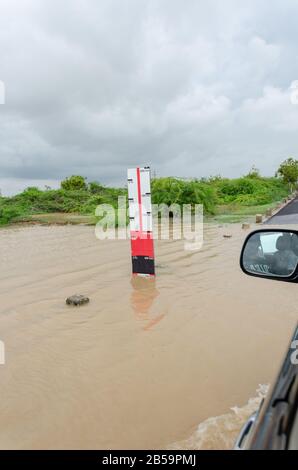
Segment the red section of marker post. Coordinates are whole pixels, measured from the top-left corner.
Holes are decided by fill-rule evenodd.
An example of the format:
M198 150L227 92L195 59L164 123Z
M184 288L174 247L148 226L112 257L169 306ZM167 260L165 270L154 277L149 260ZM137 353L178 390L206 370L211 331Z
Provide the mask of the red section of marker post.
M150 172L150 168L147 167L143 168L128 169L128 185L129 207L129 212L131 236L131 244L132 264L133 274L140 275L155 276L154 249L154 245L152 227L152 214L151 195Z
M154 249L153 238L151 233L143 233L143 237L141 237L139 232L131 232L131 246L132 256L143 256L145 255L151 258L154 258Z

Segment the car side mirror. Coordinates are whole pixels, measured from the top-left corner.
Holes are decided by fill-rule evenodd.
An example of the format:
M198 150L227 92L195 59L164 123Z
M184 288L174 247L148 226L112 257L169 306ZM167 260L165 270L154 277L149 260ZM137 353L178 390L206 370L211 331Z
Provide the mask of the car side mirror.
M260 277L291 282L298 282L298 231L288 230L264 229L266 230L258 230L249 234L244 244L241 254L240 264L243 271L248 275Z

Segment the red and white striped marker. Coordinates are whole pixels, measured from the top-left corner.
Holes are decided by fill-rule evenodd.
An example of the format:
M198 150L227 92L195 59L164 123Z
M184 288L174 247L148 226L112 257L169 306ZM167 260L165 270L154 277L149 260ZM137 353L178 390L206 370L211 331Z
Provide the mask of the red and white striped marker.
M151 194L150 167L128 169L128 189L129 211L131 238L132 268L133 274L147 276L155 276L153 232Z

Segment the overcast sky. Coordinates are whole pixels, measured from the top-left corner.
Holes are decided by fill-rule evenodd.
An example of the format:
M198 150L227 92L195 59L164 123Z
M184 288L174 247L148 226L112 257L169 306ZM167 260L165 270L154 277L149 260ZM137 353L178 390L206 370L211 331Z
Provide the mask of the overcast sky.
M151 165L159 176L167 175L200 177L215 174L234 176L246 174L254 163L266 175L273 174L281 161L291 155L298 157L298 106L291 103L291 83L298 79L298 0L252 0L248 1L230 0L65 0L0 0L0 79L6 84L5 104L0 104L0 186L3 194L11 194L29 185L58 185L58 181L71 174L80 174L107 184L125 185L126 181L126 168L137 165Z

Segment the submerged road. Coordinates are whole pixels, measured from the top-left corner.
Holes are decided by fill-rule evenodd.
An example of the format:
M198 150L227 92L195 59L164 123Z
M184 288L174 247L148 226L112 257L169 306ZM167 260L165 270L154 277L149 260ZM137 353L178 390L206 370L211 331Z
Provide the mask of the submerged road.
M268 224L281 225L288 224L286 225L298 224L298 198L296 198L283 208L275 215L266 222L264 223Z

